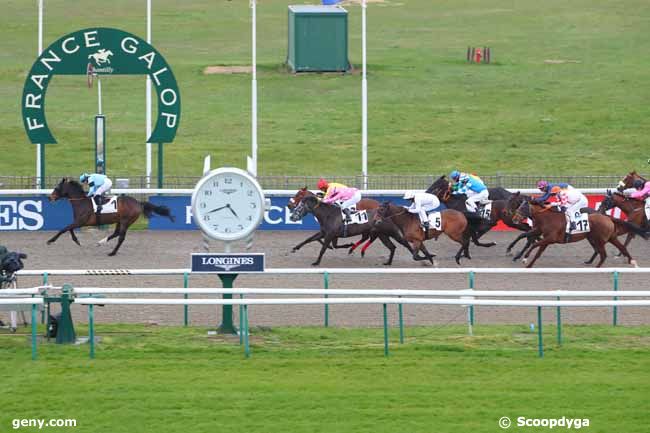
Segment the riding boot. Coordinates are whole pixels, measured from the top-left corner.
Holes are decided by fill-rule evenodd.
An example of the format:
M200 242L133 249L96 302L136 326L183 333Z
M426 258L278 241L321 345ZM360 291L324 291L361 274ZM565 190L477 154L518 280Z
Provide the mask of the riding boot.
M96 205L97 205L95 214L96 218L96 225L99 226L100 224L100 216L102 209L102 197L100 196L95 196L94 198Z
M565 232L564 241L565 243L569 243L571 238L571 229L569 232Z
M351 213L350 209L346 208L343 208L342 211L344 213L345 217L345 223L348 224L352 222Z

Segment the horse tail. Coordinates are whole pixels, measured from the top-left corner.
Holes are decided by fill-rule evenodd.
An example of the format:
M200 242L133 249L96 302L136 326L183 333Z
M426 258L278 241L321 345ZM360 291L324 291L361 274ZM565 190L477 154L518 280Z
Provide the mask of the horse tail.
M631 232L640 236L647 240L650 239L650 231L642 228L635 224L628 221L621 220L610 216L610 218L614 223L618 227L624 228L627 232Z
M173 215L171 215L170 209L166 206L157 206L147 201L142 203L143 209L144 214L146 218L150 218L154 213L158 215L163 216L169 218L173 223L175 219Z

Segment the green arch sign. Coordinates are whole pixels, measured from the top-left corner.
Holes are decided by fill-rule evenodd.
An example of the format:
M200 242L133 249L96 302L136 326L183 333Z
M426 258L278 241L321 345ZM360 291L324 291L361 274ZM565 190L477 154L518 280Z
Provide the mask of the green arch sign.
M174 140L180 119L181 109L181 101L179 89L171 68L161 54L147 42L132 34L118 29L97 27L84 29L65 35L46 48L34 63L25 82L22 100L22 114L25 130L31 142L45 144L57 143L48 126L45 114L45 98L48 85L54 75L86 75L91 68L98 75L149 75L156 90L158 105L158 114L155 126L147 142L152 143L168 143Z

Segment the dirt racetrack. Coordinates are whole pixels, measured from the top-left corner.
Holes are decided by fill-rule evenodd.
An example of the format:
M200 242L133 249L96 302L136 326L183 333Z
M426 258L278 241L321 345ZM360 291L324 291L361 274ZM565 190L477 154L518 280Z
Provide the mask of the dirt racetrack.
M203 251L201 234L197 231L130 231L117 257L107 257L114 244L97 246L96 242L109 233L92 228L83 230L78 234L82 247L75 245L67 234L52 245L46 245L46 240L52 236L53 232L7 232L2 234L0 245L29 254L25 269L124 269L147 268L190 268L190 253ZM475 289L539 289L604 290L612 288L612 276L608 274L553 274L513 275L477 274ZM444 289L468 288L467 276L452 274L426 275L331 275L329 288ZM252 252L265 252L267 268L310 268L317 255L320 246L316 244L307 245L297 253L290 253L291 248L312 233L303 231L281 232L262 231L257 233ZM120 322L163 324L182 324L182 306L109 306L95 310L97 323ZM249 313L252 326L317 325L323 324L323 306L252 306ZM182 287L184 277L179 276L90 276L82 277L52 276L49 282L58 286L64 283L88 287ZM471 247L472 260L464 260L463 265L469 267L524 267L505 255L505 247L516 235L511 232L496 232L485 235L484 240L494 240L499 244L491 248ZM465 323L467 314L466 309L453 306L404 306L405 325L420 325ZM268 275L240 275L235 282L235 287L270 287L323 288L321 275ZM382 326L381 306L336 305L330 307L330 325L335 326ZM586 266L581 262L591 255L591 247L585 241L575 244L550 246L535 267L569 268ZM356 267L381 268L388 251L378 242L370 248L364 258L358 255L348 256L346 250L327 251L321 264L322 268ZM476 323L528 324L537 321L535 308L505 307L478 307L475 314ZM612 323L612 308L562 308L563 322L569 324L596 323ZM453 257L458 245L443 236L439 241L427 241L428 249L437 254L437 267L456 267ZM190 306L190 324L215 326L220 323L221 308ZM650 309L619 308L619 324L650 324ZM621 274L619 290L648 290L649 274ZM650 243L635 238L629 250L643 268L650 265ZM431 266L422 262L414 262L406 250L399 246L392 266L401 268ZM221 287L217 275L194 275L190 276L190 287ZM622 259L614 258L614 248L610 246L605 266L615 267L629 266ZM24 276L19 279L19 288L41 284L41 278ZM73 305L74 321L86 322L86 309ZM555 324L555 308L546 308L543 320ZM396 324L398 307L389 305L390 320ZM211 252L221 252L222 244L212 241ZM232 252L244 251L243 245L237 243Z

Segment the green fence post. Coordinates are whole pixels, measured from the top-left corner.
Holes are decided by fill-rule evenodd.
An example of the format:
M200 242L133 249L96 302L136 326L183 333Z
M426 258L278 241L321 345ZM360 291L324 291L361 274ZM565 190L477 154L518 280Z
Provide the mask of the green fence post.
M88 308L88 313L89 333L90 355L90 359L95 359L95 343L94 320L94 305L89 303Z
M384 338L384 354L386 357L389 355L388 346L388 331L387 310L387 305L383 303L383 316Z
M556 316L557 314L557 339L558 345L562 346L562 329L561 312L561 308L562 307L558 306ZM558 295L557 300L560 301L560 297Z
M32 360L37 360L37 304L32 304L31 325L31 334L32 356Z
M222 334L227 334L236 335L237 331L233 323L232 305L222 305L222 324L218 328L218 332ZM218 274L222 282L222 288L233 288L233 283L236 278L239 274ZM223 294L222 297L224 299L231 299L233 298L232 294Z
M239 304L239 325L240 329L239 336L239 341L240 347L243 343L244 323L243 310L243 304ZM240 299L244 298L244 294L240 294Z
M189 317L188 304L184 304L184 318L183 322L185 327L187 327L189 322ZM182 286L186 289L189 288L189 276L188 272L184 272L183 283L184 281L184 286ZM186 300L190 297L189 296L186 292L184 295L184 299Z
M70 306L73 301L72 296L72 286L69 284L64 284L60 298L61 304L61 312L60 319L57 326L56 344L71 344L76 342L76 335L72 318Z
M538 321L538 348L539 356L540 358L544 356L543 347L542 325L542 307L538 305L537 309Z
M473 333L474 319L474 306L472 303L469 307L469 317L470 331L470 335L474 334ZM475 277L474 272L474 271L470 271L468 275L469 279L469 288L470 290L474 290Z
M329 326L329 304L325 302L324 309L324 326L327 327ZM325 291L329 288L329 274L326 270L323 275L324 279L323 282ZM327 293L323 296L328 299L328 297Z
M400 344L404 344L404 335L403 314L403 304L398 304L399 322L399 340ZM401 298L401 296L398 297Z
M619 276L618 271L614 271L613 274L613 289L614 291L618 291L619 287ZM617 306L613 306L613 326L617 326ZM616 295L613 299L616 301L618 298Z
M245 356L247 358L251 357L250 356L250 348L249 344L248 325L248 312L247 305L243 305L243 313L244 319L243 328L241 332L244 334Z
M48 284L48 277L49 277L47 272L44 272L43 275L43 284L44 286ZM41 324L45 323L45 314L46 312L44 308L41 312ZM48 302L47 308L48 318L48 323L49 321L49 304Z

